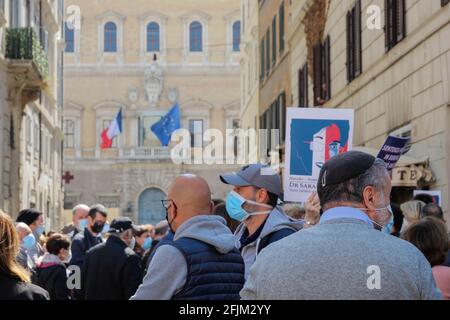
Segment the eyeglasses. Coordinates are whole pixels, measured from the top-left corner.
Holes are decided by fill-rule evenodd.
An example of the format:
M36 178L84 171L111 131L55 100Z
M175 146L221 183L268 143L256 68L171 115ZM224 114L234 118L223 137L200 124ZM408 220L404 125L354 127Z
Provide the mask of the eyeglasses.
M175 203L174 204L173 200L169 199L165 199L161 200L163 206L166 210L169 209L171 202L175 208L176 210L177 208L177 207Z

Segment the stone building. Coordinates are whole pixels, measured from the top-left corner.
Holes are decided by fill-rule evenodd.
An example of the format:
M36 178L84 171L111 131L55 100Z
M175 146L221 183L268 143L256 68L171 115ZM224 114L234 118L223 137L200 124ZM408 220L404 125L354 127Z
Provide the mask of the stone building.
M63 94L62 77L62 67L64 42L62 36L64 2L60 0L2 0L0 4L0 165L0 208L15 218L20 209L34 207L45 213L46 229L58 229L62 224L63 195L61 179L62 163L62 98Z
M168 185L175 176L181 173L194 173L203 176L210 183L214 198L224 198L228 189L218 178L219 173L236 169L234 165L174 164L170 158L170 148L163 147L149 128L179 102L181 110L181 126L191 132L193 151L198 152L207 144L202 141L202 134L209 128L224 130L239 127L240 117L240 55L241 17L239 0L210 0L174 1L139 0L127 1L111 0L105 1L71 0L66 2L66 6L79 23L76 27L66 26L65 78L66 86L64 121L65 144L64 149L66 180L65 208L70 208L79 201L90 204L99 202L140 223L155 223L165 218L165 212L159 200L166 198ZM111 149L100 149L101 131L108 126L121 107L123 114L123 133L115 139Z
M411 138L410 150L400 162L393 173L393 200L400 203L411 198L414 189L442 190L443 206L448 218L450 189L450 40L450 6L446 0L402 0L398 1L364 0L329 1L325 0L292 0L290 23L286 34L290 49L290 80L294 106L320 106L332 108L353 108L355 112L354 145L375 154L389 134Z

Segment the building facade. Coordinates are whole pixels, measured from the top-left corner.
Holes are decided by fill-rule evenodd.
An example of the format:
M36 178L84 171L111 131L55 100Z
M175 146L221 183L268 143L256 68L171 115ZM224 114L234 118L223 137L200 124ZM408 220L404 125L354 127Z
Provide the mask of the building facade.
M285 130L286 108L291 105L291 96L289 48L285 40L285 33L288 23L290 7L291 1L281 0L269 1L265 0L258 1L259 19L258 25L259 35L259 108L259 129L267 129L267 135L260 137L259 150L262 161L269 161L271 156L270 151L282 150L285 138ZM276 128L279 131L271 131Z
M57 229L62 225L63 196L61 179L62 163L62 97L63 93L62 78L62 67L64 42L62 36L64 2L59 0L13 0L0 2L0 119L1 142L0 159L0 181L2 189L0 196L0 207L15 219L20 209L35 207L45 214L46 230Z
M241 0L242 27L242 34L241 49L242 53L241 64L241 129L258 129L259 125L259 96L260 92L259 87L259 44L259 7L258 0Z
M65 138L64 150L66 179L65 190L65 205L67 209L80 202L91 204L99 202L110 208L116 208L120 215L128 216L138 223L155 223L166 217L160 200L166 198L167 188L174 177L182 173L193 173L202 176L210 183L214 198L224 198L228 188L219 181L219 173L236 169L236 165L210 165L199 163L174 164L170 157L170 147L163 147L149 128L178 103L181 109L181 127L190 131L192 152L197 155L207 143L201 140L207 129L217 129L224 133L226 129L238 128L240 120L240 57L241 17L239 0L150 1L146 0L121 1L117 0L96 1L94 6L91 0L72 0L65 3L75 23L66 23L64 134ZM114 140L112 149L101 149L101 134L118 112L120 108L123 115L123 132Z
M450 41L450 6L446 0L402 0L398 1L364 0L332 1L324 0L301 0L292 2L290 23L286 35L290 46L291 62L290 75L294 105L305 107L318 106L333 108L353 108L355 112L354 145L362 149L375 152L380 148L388 135L402 136L411 138L410 148L393 173L393 201L401 203L412 198L413 190L418 189L442 190L443 206L448 220L450 189Z

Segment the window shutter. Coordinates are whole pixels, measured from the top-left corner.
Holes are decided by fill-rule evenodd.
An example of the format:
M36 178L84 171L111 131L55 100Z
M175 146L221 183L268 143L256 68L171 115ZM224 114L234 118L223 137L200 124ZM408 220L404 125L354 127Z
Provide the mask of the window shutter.
M406 35L405 16L406 12L405 7L405 0L398 0L394 2L396 3L395 7L395 24L396 34L394 35L396 42L397 43L404 39Z
M385 46L386 52L390 50L392 47L393 22L393 17L392 13L393 5L393 0L385 0Z
M261 41L260 54L261 52L261 59L260 64L261 62L260 73L261 71L260 78L262 82L265 76L265 48L264 37Z
M357 0L355 5L353 17L354 17L353 21L354 25L354 39L353 43L354 47L354 73L353 77L355 78L362 73L362 37L361 14L361 0Z
M322 95L323 99L329 100L331 97L331 70L330 49L330 38L328 35L323 45L323 52L322 57L324 64L323 69L323 75L324 77L322 83L325 83L327 89L325 93L323 89L322 90Z
M354 53L353 44L353 12L348 10L347 15L347 79L350 83L353 79L353 51Z
M268 29L266 35L266 70L267 68L266 72L267 76L270 72L271 64L270 53L271 55L270 46L270 29Z
M308 105L308 71L307 64L305 64L302 69L299 70L299 102L298 106L301 107L307 107Z
M280 8L279 11L279 28L280 36L279 34L280 47L279 49L280 53L284 52L285 42L284 38L285 20L285 16L284 3L283 3Z
M309 72L307 63L305 63L304 68L303 75L304 93L304 106L307 107L308 107L309 101L309 96L308 92L309 88L308 83L308 72Z
M272 24L272 63L274 66L276 62L277 50L277 42L276 35L277 37L276 28L276 15L273 19Z
M302 84L303 76L303 69L299 69L298 74L298 106L301 107L302 107L303 101L303 82Z
M313 52L314 50L313 57L313 63L314 85L314 101L313 105L315 106L318 105L318 100L321 96L322 78L321 80L322 70L322 47L321 43L319 43L314 47Z

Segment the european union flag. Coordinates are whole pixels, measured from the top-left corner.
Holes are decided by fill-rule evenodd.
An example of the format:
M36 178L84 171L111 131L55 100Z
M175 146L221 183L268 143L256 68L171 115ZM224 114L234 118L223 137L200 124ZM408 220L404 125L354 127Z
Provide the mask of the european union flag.
M151 130L157 137L160 141L163 146L168 146L170 141L171 136L174 131L180 128L180 108L178 103L172 107L170 111L157 122L151 126Z

